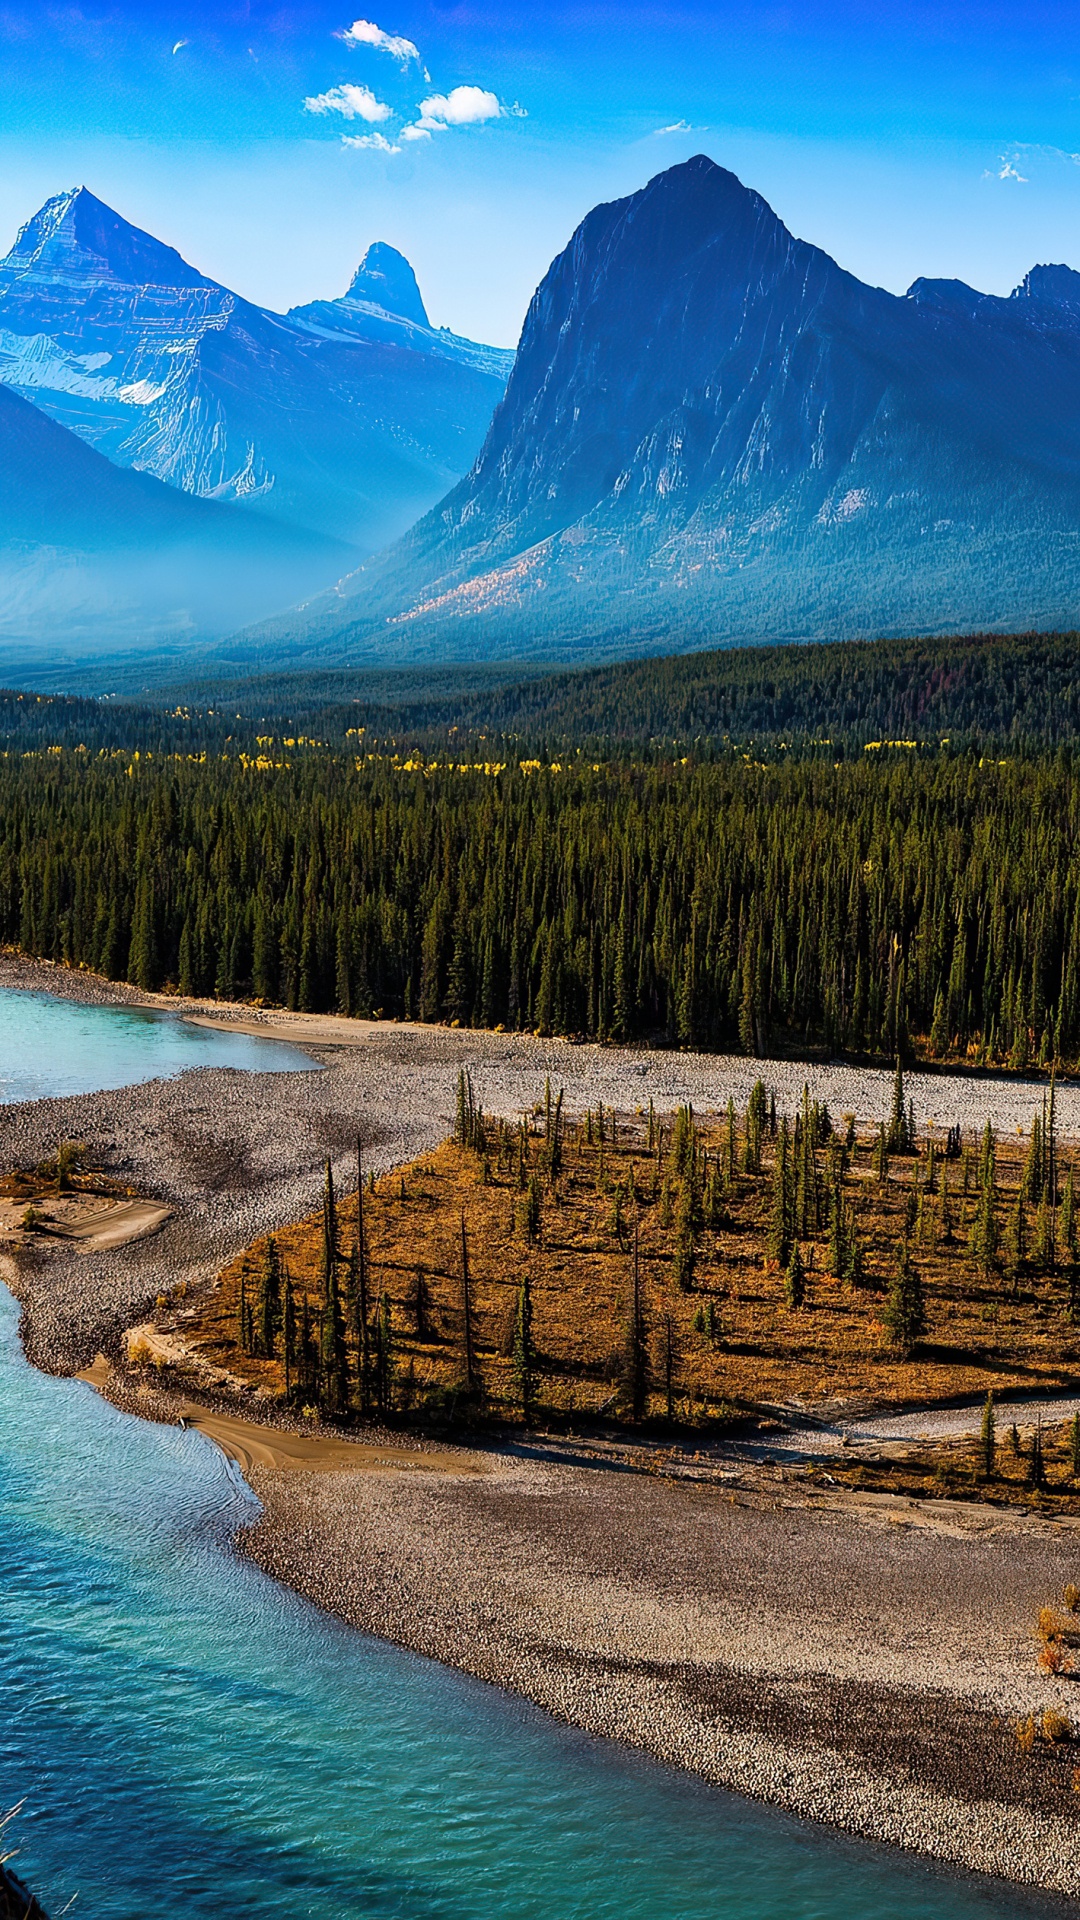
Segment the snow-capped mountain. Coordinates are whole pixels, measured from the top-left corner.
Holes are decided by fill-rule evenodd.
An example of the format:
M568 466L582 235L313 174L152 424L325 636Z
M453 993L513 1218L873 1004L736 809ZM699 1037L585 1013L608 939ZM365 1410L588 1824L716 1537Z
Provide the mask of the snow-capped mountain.
M262 310L191 267L177 252L122 219L83 187L50 200L24 227L0 268L0 379L114 461L204 498L258 506L262 512L370 552L399 534L472 464L503 388L511 356L461 342L428 327L418 289L410 312L396 310L402 271L415 290L410 267L391 249L372 249L357 278L363 297L324 304L345 317L331 327ZM373 290L392 302L384 311Z
M1080 275L1062 266L1034 268L1011 298L987 297L957 282L917 281L905 297L862 284L819 249L793 237L760 195L701 155L658 176L637 194L590 212L541 283L529 310L507 390L473 470L399 544L263 638L313 654L381 658L615 652L748 640L1080 625Z

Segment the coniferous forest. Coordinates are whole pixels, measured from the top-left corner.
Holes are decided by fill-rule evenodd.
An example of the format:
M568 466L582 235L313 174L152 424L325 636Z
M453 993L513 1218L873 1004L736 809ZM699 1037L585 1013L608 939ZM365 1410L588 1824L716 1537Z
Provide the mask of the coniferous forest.
M979 1060L1015 1067L1080 1060L1080 766L1069 744L1032 726L1016 744L1015 706L1032 704L1024 648L1067 712L1076 641L971 643L977 668L958 666L953 683L972 735L972 672L985 682L996 742L949 738L949 674L932 649L954 659L959 643L917 643L936 700L930 737L858 742L852 730L851 673L897 689L912 647L793 649L773 665L800 688L800 728L741 738L701 730L695 751L662 752L655 706L637 739L612 717L647 666L624 668L606 713L594 704L588 732L613 741L607 753L552 739L552 718L573 709L572 677L545 716L544 738L428 720L410 737L373 724L343 726L338 705L307 735L279 730L257 733L269 690L252 683L245 701L215 713L4 696L0 709L0 939L27 952L151 988L326 1010L758 1053L816 1050ZM711 673L715 698L742 698L766 670L758 650L649 664L647 684L693 727L693 687ZM594 675L580 675L582 702L595 698Z

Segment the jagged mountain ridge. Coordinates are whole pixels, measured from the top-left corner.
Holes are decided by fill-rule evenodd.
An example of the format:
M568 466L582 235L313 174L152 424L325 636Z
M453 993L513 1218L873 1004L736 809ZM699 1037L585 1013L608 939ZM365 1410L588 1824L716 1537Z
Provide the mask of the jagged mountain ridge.
M190 267L177 252L141 232L82 188L53 198L26 224L0 268L0 378L121 466L133 467L190 493L240 503L368 552L397 536L470 466L505 384L506 358L491 350L432 352L413 316L386 328L319 330L256 306Z
M905 298L862 284L819 249L792 236L761 196L701 155L621 201L594 209L548 272L530 307L508 388L472 472L397 545L316 603L302 622L279 622L263 638L308 652L389 657L635 649L716 641L1076 624L1080 591L1080 281L1068 268L1035 268L1010 300L982 295L955 282L918 281Z
M219 637L240 622L268 614L318 586L332 568L344 564L348 548L295 531L229 505L191 498L147 475L121 469L8 388L0 385L0 646L78 652Z

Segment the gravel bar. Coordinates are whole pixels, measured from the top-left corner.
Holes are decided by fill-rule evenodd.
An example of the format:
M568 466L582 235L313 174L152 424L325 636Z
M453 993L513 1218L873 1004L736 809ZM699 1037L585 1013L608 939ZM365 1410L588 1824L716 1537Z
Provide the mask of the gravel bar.
M1073 1682L1038 1671L1032 1627L1037 1607L1080 1576L1080 1528L991 1510L874 1496L809 1494L794 1468L733 1459L730 1474L695 1482L631 1472L616 1457L583 1459L540 1445L489 1449L487 1474L252 1472L264 1515L242 1545L265 1570L353 1624L525 1695L567 1721L791 1810L987 1873L1072 1896L1080 1893L1080 1803L1068 1750L1019 1751L1016 1717L1053 1708L1080 1715ZM744 1102L758 1073L792 1111L806 1082L834 1113L876 1120L891 1104L892 1075L870 1069L606 1048L519 1036L274 1013L137 994L90 977L8 956L0 960L0 983L104 1004L156 1006L276 1033L305 1049L322 1071L264 1076L213 1068L120 1091L0 1108L0 1155L5 1164L35 1164L63 1137L82 1139L105 1169L176 1211L158 1235L120 1249L32 1248L10 1264L29 1356L48 1371L73 1372L119 1347L121 1334L178 1280L199 1287L253 1239L317 1206L326 1155L347 1190L358 1128L370 1167L383 1169L433 1148L450 1130L458 1068L467 1065L486 1112L510 1117L533 1105L548 1073L574 1113L599 1099L624 1111L691 1100L702 1112ZM967 1127L1027 1125L1045 1082L915 1073L907 1081L919 1121ZM1080 1135L1080 1087L1059 1089L1061 1131Z

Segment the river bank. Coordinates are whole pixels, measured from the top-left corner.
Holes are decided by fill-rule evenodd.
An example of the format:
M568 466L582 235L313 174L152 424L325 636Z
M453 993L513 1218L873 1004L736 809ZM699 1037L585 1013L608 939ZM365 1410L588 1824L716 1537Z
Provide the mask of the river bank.
M1072 1682L1042 1675L1035 1664L1034 1613L1078 1575L1080 1535L1066 1525L960 1506L821 1496L784 1467L713 1457L708 1474L682 1482L543 1443L494 1447L439 1468L316 1472L246 1464L264 1513L241 1547L263 1569L353 1625L527 1696L564 1720L798 1813L981 1871L1069 1894L1080 1892L1080 1813L1068 1750L1017 1745L1016 1719L1072 1706ZM458 1066L468 1065L486 1111L511 1115L532 1104L549 1072L573 1109L596 1099L625 1108L744 1102L759 1063L578 1048L528 1038L259 1014L243 1007L234 1018L303 1045L324 1071L263 1079L215 1068L114 1093L0 1109L0 1149L6 1162L33 1162L64 1136L83 1139L102 1165L174 1211L157 1235L122 1249L54 1249L22 1258L12 1275L30 1356L53 1372L74 1372L119 1346L120 1336L167 1287L204 1285L234 1251L314 1206L328 1152L347 1181L357 1128L375 1168L417 1155L447 1133ZM1026 1123L1038 1093L1033 1085L933 1078L933 1116L941 1124ZM887 1109L891 1076L841 1067L816 1070L810 1084L834 1109L872 1117ZM6 962L0 981L131 1005L146 998L55 970ZM793 1107L807 1070L766 1064L760 1070ZM176 1408L152 1391L134 1400L121 1381L116 1397L151 1417L175 1417ZM1062 1091L1061 1128L1080 1132L1080 1091ZM223 1020L224 1009L192 1005L185 1010ZM917 1109L931 1089L912 1077Z

